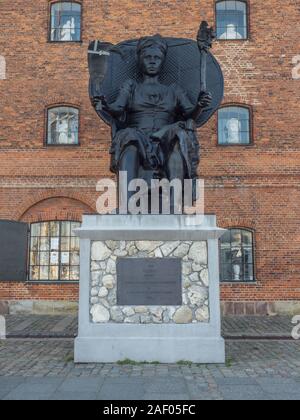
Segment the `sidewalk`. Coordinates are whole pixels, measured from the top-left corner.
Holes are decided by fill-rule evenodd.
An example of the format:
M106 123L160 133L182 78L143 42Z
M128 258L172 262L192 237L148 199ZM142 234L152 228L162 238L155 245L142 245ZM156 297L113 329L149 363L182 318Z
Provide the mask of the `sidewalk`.
M226 346L227 362L223 365L201 365L184 362L173 364L146 364L126 363L106 364L73 364L73 339L20 339L22 340L11 339L0 342L0 399L11 400L95 400L184 400L300 400L300 341L269 341L239 340L227 341Z
M192 364L186 361L175 364L138 363L121 361L114 364L74 364L74 338L77 332L77 316L41 316L11 315L6 317L7 325L8 339L0 341L0 400L173 400L300 400L300 340L291 340L291 331L293 326L289 317L260 317L234 318L226 317L223 321L223 334L226 339L226 363L222 365L208 365Z
M74 338L77 334L77 316L48 316L26 315L6 315L7 331L7 338ZM269 338L278 339L291 339L291 333L293 326L291 322L292 317L256 317L225 317L222 322L223 337L226 339L265 339Z

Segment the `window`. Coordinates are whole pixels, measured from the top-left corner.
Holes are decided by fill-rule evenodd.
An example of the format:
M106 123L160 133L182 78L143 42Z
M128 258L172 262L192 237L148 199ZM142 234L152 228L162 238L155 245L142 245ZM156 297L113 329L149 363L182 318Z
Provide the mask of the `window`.
M78 133L79 117L79 113L78 109L74 108L66 107L60 107L56 108L48 109L48 120L47 145L75 145L79 144Z
M250 230L236 229L231 229L226 232L220 240L221 245L221 281L226 282L250 282L254 281L254 270L253 247L253 234Z
M250 144L251 140L250 119L250 112L249 108L243 107L233 106L221 108L218 112L218 143L221 145L245 145Z
M32 281L79 281L79 238L74 236L73 229L80 227L80 222L58 221L49 222L35 223L31 225L30 245L29 280Z
M51 4L51 27L50 40L60 42L75 42L81 40L81 4L74 2L59 2Z
M247 4L245 1L219 1L216 5L216 16L217 38L221 40L238 40L247 39L248 35L248 27Z

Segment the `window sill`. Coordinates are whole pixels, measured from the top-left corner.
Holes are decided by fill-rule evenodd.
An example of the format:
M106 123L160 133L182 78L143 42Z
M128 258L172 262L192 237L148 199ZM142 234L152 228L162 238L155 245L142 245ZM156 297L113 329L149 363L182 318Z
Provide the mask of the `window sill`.
M222 43L226 42L227 43L232 42L237 43L237 42L239 43L244 42L251 41L251 39L249 36L248 38L236 39L222 39L216 38L216 42L220 42Z
M56 41L48 40L47 43L50 44L83 44L83 41L82 40L74 41Z
M254 281L241 281L237 282L233 281L220 281L220 285L227 285L233 286L231 285L247 286L251 285L254 286L258 285L258 283L255 279Z
M65 148L80 147L80 143L76 144L44 144L45 148Z
M75 284L77 285L79 284L79 280L77 281L50 281L52 280L46 281L31 281L32 280L24 282L29 285L66 285L70 284L75 285Z
M254 145L254 143L244 144L221 144L217 143L217 147L222 147L226 148L235 147L247 147L245 148L253 147Z

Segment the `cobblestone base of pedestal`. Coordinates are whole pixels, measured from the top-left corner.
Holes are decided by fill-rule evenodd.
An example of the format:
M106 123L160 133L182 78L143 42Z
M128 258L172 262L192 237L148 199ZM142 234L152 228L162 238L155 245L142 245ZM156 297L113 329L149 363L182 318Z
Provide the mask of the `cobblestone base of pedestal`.
M122 323L141 324L162 323L167 324L171 323L184 324L209 321L209 280L207 256L207 242L177 241L170 241L166 242L158 241L95 241L92 243L91 262L90 310L92 323ZM118 257L135 258L182 258L182 306L117 306L117 290L118 284L116 264Z

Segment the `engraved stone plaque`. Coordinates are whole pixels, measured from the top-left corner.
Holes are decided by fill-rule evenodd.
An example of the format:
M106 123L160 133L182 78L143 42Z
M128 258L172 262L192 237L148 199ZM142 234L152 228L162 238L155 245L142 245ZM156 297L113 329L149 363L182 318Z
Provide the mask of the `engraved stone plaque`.
M164 306L182 306L182 261L178 258L118 258L117 263L117 304L121 306L145 306L143 305L155 306L159 305Z

